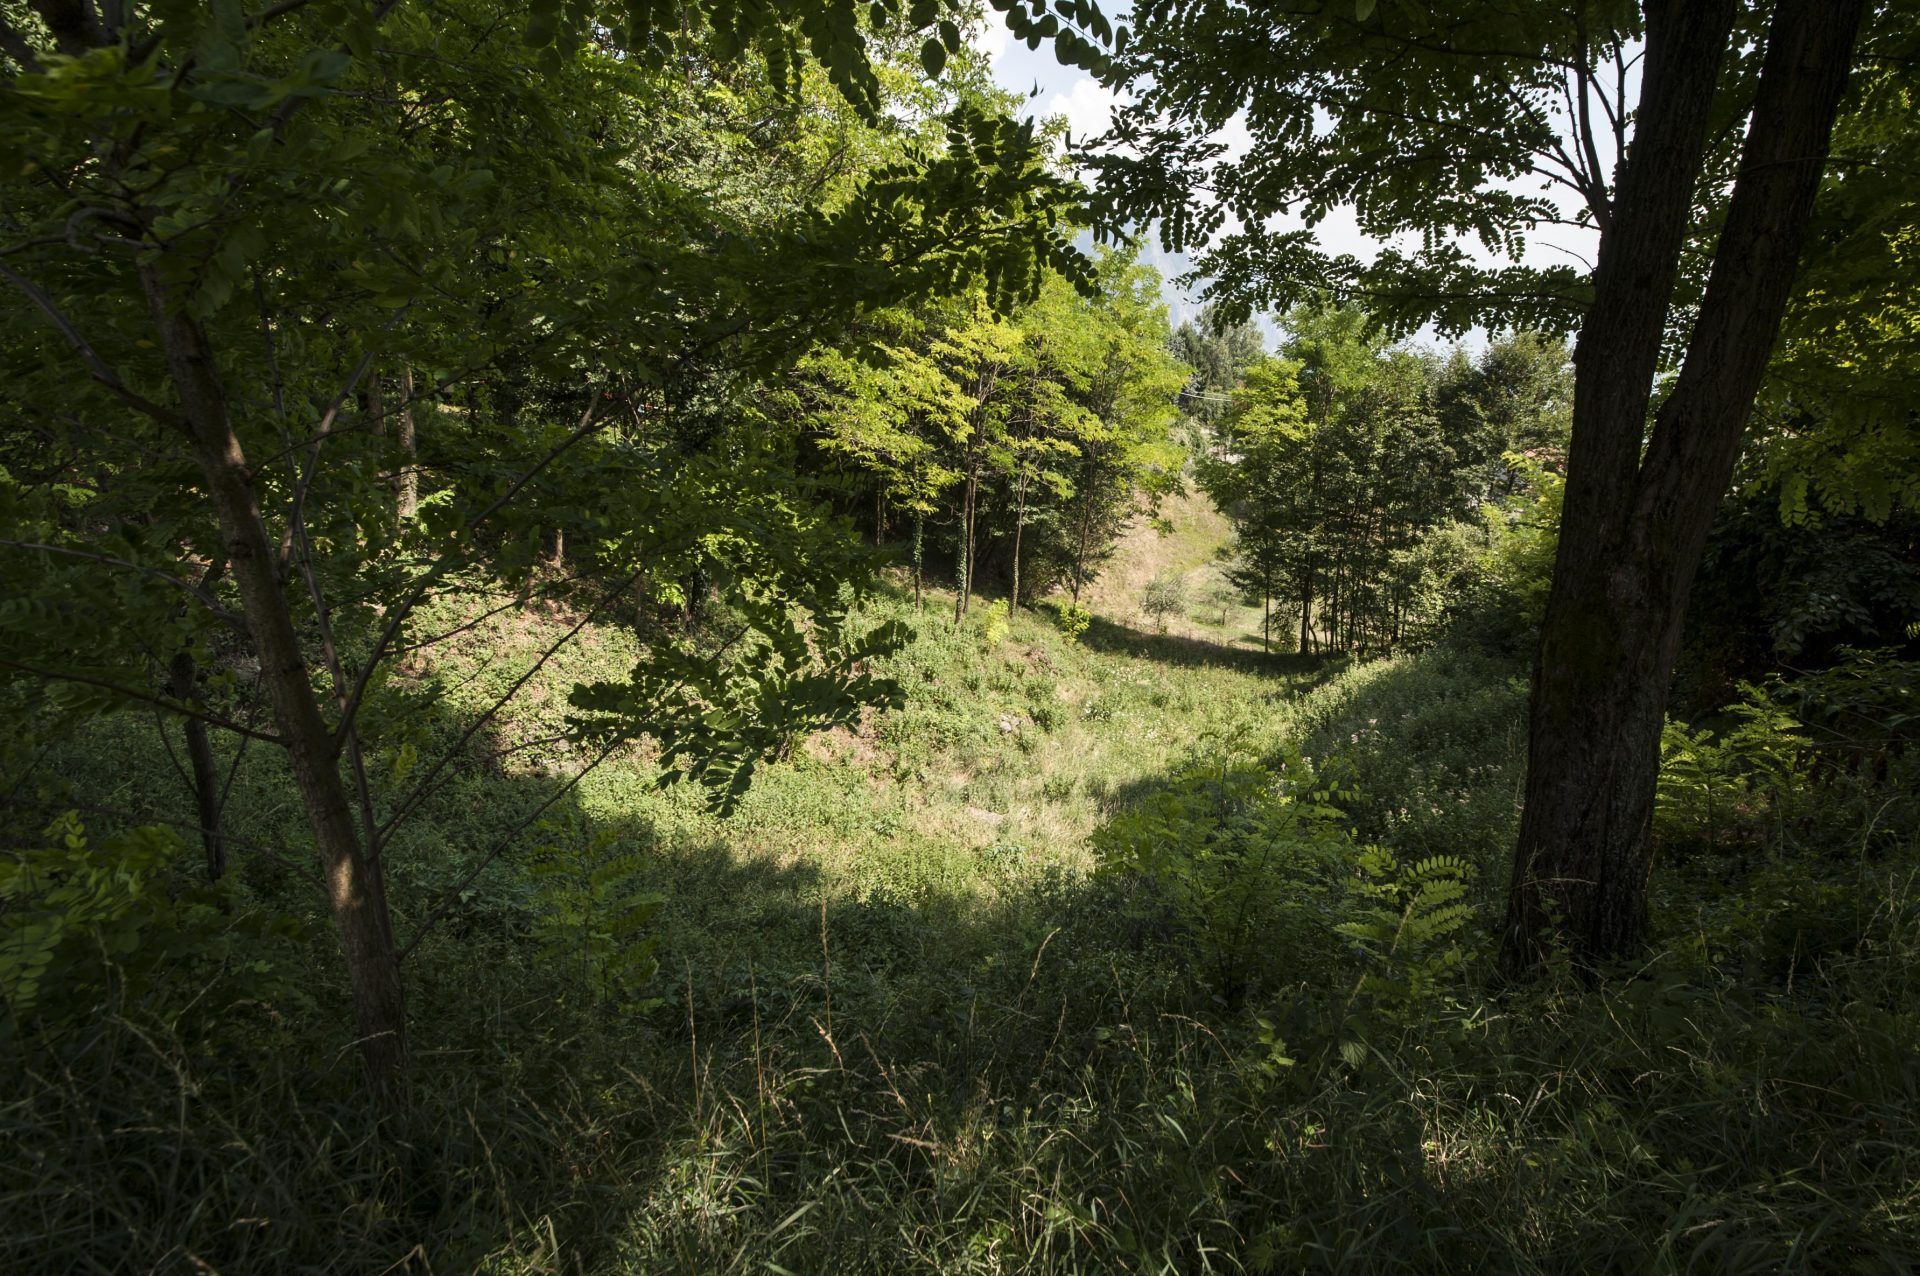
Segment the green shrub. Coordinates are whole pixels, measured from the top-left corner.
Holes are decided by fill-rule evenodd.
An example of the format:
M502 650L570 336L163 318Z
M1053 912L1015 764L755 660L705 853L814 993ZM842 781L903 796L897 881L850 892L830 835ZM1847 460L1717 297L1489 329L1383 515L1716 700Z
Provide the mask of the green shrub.
M1695 729L1671 720L1664 727L1661 743L1661 763L1655 810L1656 829L1666 843L1689 842L1711 847L1744 830L1758 840L1768 837L1774 820L1805 774L1807 743L1798 721L1751 686L1743 688L1744 700L1730 708L1731 726Z
M1192 763L1098 829L1092 842L1100 871L1132 882L1141 908L1166 912L1181 931L1216 993L1230 1005L1238 1005L1254 982L1323 942L1333 921L1333 881L1352 862L1354 851L1331 797L1297 758L1276 772L1248 758L1224 750Z
M990 649L999 645L1010 633L1009 605L1005 599L996 599L986 604L980 611L978 617L978 630L982 645Z
M1164 630L1170 617L1181 613L1187 608L1187 596L1184 578L1177 573L1162 572L1149 581L1142 592L1141 607Z
M139 1005L167 1019L191 1011L197 1022L209 1022L233 1002L295 997L292 966L272 960L302 931L293 919L274 916L247 901L233 876L211 884L181 866L187 850L176 833L161 827L136 827L93 842L77 814L68 811L46 828L43 841L0 856L0 915L7 937L0 945L0 988L10 1028L52 1031L85 1023L111 1005Z
M526 860L525 872L533 890L533 936L549 969L566 975L589 1004L644 1009L653 1004L640 996L658 968L652 924L664 897L643 887L644 851L636 836L609 826L596 826L576 810L544 820Z
M1076 644L1089 628L1093 617L1090 609L1068 602L1059 608L1057 614L1058 625L1067 643Z

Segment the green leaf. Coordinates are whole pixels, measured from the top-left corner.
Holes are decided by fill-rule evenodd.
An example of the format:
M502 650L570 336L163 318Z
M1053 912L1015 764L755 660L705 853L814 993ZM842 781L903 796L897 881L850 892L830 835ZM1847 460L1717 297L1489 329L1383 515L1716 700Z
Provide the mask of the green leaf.
M928 38L923 44L920 51L920 61L929 78L936 79L941 75L948 57L947 50L938 39Z

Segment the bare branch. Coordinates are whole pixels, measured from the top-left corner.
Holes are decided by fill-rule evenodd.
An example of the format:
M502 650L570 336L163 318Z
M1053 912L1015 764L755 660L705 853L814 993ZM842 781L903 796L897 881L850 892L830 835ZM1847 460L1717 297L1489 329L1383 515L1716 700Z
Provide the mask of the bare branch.
M159 568L89 551L42 543L0 539L0 546L72 557L142 572L174 586L188 593L218 619L244 633L245 629L242 619L220 605L202 586L175 576Z
M394 608L358 675L353 689L342 708L341 733L353 721L372 676L403 624L435 580L452 567L452 556L446 556L426 570L405 599ZM595 421L602 391L590 385L588 403L578 427L510 485L508 490L468 522L466 531L470 534L489 517L513 499L528 483L561 455L598 428Z
M105 362L40 287L0 263L0 274L24 294L54 325L87 366L94 379L130 405L160 423L179 429L186 428L183 418L129 389L110 365Z
M638 732L616 732L597 755L496 842L461 880L448 890L399 953L402 962L459 900L462 894L487 866L515 842L523 831L606 761L617 748L643 734ZM748 629L742 628L718 648L716 655L724 653L746 635ZM674 684L675 689L685 684L683 677Z
M548 662L609 606L637 584L644 573L644 569L631 574L557 640L481 714L465 730L457 741L444 752L376 832L383 839L431 794L435 778L463 752L475 735L489 723Z
M156 695L106 680L70 671L49 669L0 656L0 667L7 667L41 678L97 687L136 702L154 705L179 715L194 718L240 735L276 744L283 744L281 737L262 732Z
M419 944L458 902L462 894L484 870L510 846L543 814L568 794L619 747L632 737L619 735L608 742L594 759L558 787L531 812L494 843L462 878L446 891L396 956L403 962Z

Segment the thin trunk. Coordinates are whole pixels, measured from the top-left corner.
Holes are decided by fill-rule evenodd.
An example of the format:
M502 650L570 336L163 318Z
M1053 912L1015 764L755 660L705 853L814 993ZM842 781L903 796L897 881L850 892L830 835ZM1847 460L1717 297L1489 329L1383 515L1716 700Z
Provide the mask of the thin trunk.
M361 847L339 765L339 747L319 710L242 448L231 427L225 394L206 335L170 296L156 266L142 266L141 277L204 486L219 521L228 565L241 598L243 614L315 843L350 982L358 1036L369 1087L382 1102L399 1102L405 1073L405 1003L380 868Z
M1082 495L1080 525L1071 597L1076 608L1086 573L1086 567L1090 538L1091 508L1091 486Z
M1020 607L1020 577L1022 538L1026 500L1026 484L1024 476L1017 489L1015 533L1012 551L1012 577L1009 598L1009 612L1016 610Z
M1562 946L1583 969L1634 954L1644 943L1659 735L1689 590L1713 515L1728 485L1751 407L1787 301L1848 71L1863 0L1780 0L1775 10L1741 165L1681 372L1641 456L1651 386L1702 161L1709 108L1735 15L1731 0L1650 6L1643 101L1594 280L1594 299L1576 354L1575 420L1561 533L1533 688L1526 795L1508 906L1501 965L1510 974L1525 972Z
M973 573L975 513L978 481L978 462L976 457L970 456L968 473L962 499L960 538L961 550L957 573L957 590L955 602L955 624L959 624L965 617L969 600Z
M184 732L208 880L219 881L227 867L225 845L220 828L221 812L220 783L206 723L201 718L187 717L184 721ZM169 693L175 700L192 704L200 702L197 665L190 651L182 650L175 654L169 665Z
M366 417L371 433L376 437L384 437L386 432L386 415L382 379L377 369L369 369L366 379Z
M923 606L924 514L916 509L914 518L913 533L912 560L915 607L918 612Z
M396 518L403 524L416 516L418 498L416 459L415 422L413 407L414 387L411 365L402 363L399 374L401 402L396 418L396 438L401 460L401 468L396 476Z
M963 486L958 521L958 559L955 572L954 624L958 626L964 618L969 547L968 543L967 492Z
M970 597L974 587L977 565L977 515L979 500L979 485L976 467L976 473L970 476L967 498L967 525L966 534L968 549L966 567L966 583L965 592L970 608Z
M1300 639L1300 650L1303 655L1313 654L1311 630L1314 576L1313 562L1310 555L1303 577L1301 600Z

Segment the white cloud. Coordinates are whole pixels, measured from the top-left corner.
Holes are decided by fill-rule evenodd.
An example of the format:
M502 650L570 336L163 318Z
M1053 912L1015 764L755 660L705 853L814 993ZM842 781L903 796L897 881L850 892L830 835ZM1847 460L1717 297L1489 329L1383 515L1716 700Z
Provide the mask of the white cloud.
M986 58L990 68L997 71L1005 58L1011 41L1010 32L997 15L989 14L984 19L969 26L966 33L967 43Z
M1114 109L1124 99L1089 76L1082 75L1067 92L1054 92L1036 112L1042 118L1065 116L1072 136L1076 142L1088 140L1105 132L1109 127Z

